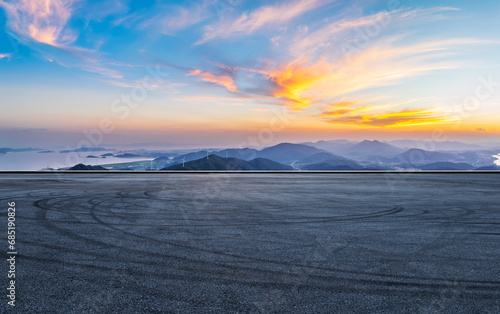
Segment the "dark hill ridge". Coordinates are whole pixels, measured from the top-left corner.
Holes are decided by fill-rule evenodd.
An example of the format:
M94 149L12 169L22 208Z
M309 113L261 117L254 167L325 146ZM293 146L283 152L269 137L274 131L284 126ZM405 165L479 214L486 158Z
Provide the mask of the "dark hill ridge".
M209 155L209 151L203 150L202 151L187 153L182 155L176 156L176 157L172 159L172 163L175 164L181 163L183 162L187 162L200 159ZM155 159L155 161L161 161L170 160L169 156L163 156Z
M305 158L298 162L299 165L307 165L321 163L325 163L336 166L342 165L344 166L348 166L354 169L362 168L360 165L353 161L346 158L325 152L321 152Z
M336 170L343 171L360 170L347 165L336 165L325 162L321 162L323 163L319 163L305 166L302 170L322 171Z
M258 157L258 150L249 148L242 148L240 149L227 149L219 151L212 153L221 157L226 158L227 158L231 157L249 161Z
M318 153L325 152L325 151L319 149L311 146L300 144L283 143L263 149L258 152L256 156L269 159L282 163L289 163L300 160Z
M307 165L303 167L303 170L362 170L365 168L355 162L345 158L333 155L333 158L322 160L316 163Z
M172 164L179 164L183 162L187 162L200 159L210 154L218 155L219 157L226 158L232 157L235 158L248 161L258 158L265 158L274 161L278 163L289 164L291 163L324 151L308 145L287 143L283 143L260 150L250 148L232 149L228 149L217 151L207 151L205 150L181 155L176 157L172 160ZM155 160L162 160L161 156Z
M316 143L308 145L304 144L283 143L259 150L251 148L238 148L218 150L204 150L176 156L172 155L160 157L154 161L162 161L161 168L203 159L208 155L217 155L222 158L233 158L249 162L257 158L263 158L284 165L289 165L298 170L345 170L350 169L355 170L410 169L418 169L422 166L441 162L460 163L467 163L475 168L489 166L495 162L494 156L498 151L428 151L416 148L406 150L380 141L371 141L367 140L357 143L343 140L341 141L317 142L321 144L346 145L338 151L333 152L310 146ZM437 170L447 170L449 166L470 168L464 165L459 166L442 164L437 164L429 167L442 166L446 168ZM228 167L258 168L261 166L234 164ZM218 165L215 169L219 170L223 165Z
M245 171L254 170L260 171L263 170L293 170L293 168L264 158L258 158L248 161L243 160L236 158L224 158L214 154L212 154L207 157L192 161L186 162L183 167L183 163L160 169L163 170L213 170L218 171L247 170Z
M80 163L68 169L69 170L96 170L100 171L103 170L109 170L101 166L97 166L85 165Z

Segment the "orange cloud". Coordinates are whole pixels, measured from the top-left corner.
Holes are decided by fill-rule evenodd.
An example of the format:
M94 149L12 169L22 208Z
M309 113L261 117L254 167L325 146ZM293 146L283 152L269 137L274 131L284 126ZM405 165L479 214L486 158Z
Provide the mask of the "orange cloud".
M54 46L63 46L71 43L77 38L72 32L66 29L66 24L71 16L72 11L71 6L77 0L26 0L10 1L0 0L0 6L6 10L8 17L8 26L16 33L27 40L43 43Z
M284 100L294 109L300 109L323 103L340 97L372 88L400 84L406 79L438 71L456 68L463 65L457 62L453 63L443 57L453 47L470 44L472 40L451 40L436 42L415 43L411 45L397 45L404 38L400 36L376 40L368 47L354 55L348 60L333 57L321 56L316 60L301 56L275 69L265 69L261 70L249 69L238 69L241 70L259 73L268 79L267 86L261 88L269 95Z
M223 86L230 91L235 92L238 90L236 86L235 87L233 78L227 75L222 75L218 76L207 72L203 72L200 70L191 70L193 71L189 71L189 75L192 75L200 77L203 81L211 82L219 85Z
M303 60L297 60L288 64L287 64L281 69L275 71L263 72L276 86L272 96L279 98L284 99L292 103L292 107L295 109L310 107L312 99L301 95L310 88L314 84L325 78L329 73L330 66L328 63L321 61L311 66L307 66L307 61Z
M328 110L323 112L322 116L329 122L335 124L347 124L364 125L376 127L385 127L408 126L420 125L424 124L445 123L455 120L433 109L413 110L406 110L397 112L393 112L366 114L359 114L359 111L368 111L373 109L369 107L362 107L360 108L344 108L336 110Z

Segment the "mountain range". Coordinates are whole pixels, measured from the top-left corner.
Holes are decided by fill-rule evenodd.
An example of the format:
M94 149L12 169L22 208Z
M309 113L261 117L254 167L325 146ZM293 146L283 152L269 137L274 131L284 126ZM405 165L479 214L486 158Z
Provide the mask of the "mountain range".
M224 158L214 154L212 154L203 158L163 168L162 170L219 170L225 171L248 170L257 170L261 171L270 170L294 170L291 166L284 165L268 159L262 158L256 158L249 161L231 157L229 158Z
M319 147L303 144L283 143L258 150L251 148L238 148L218 150L205 150L179 155L172 158L160 157L154 160L165 164L161 168L167 170L225 170L230 168L236 170L393 170L496 170L495 157L496 151L487 150L482 147L478 150L440 151L431 151L415 148L406 149L380 141L369 141L353 142L342 140L338 141L319 142ZM448 142L447 145L461 146L458 142ZM336 148L335 153L331 148ZM467 143L461 147L467 147Z

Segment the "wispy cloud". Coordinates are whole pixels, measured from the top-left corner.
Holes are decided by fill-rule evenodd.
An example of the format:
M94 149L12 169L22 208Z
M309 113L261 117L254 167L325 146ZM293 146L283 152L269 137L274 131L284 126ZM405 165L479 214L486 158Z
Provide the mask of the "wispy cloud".
M269 95L281 99L293 109L306 108L313 105L322 104L326 100L377 87L399 84L405 79L442 70L451 69L461 66L461 63L448 61L444 57L449 56L451 47L467 44L471 40L454 40L418 43L411 45L403 45L398 42L402 38L398 36L380 40L351 58L349 61L340 59L327 60L326 56L318 61L309 60L305 57L286 62L276 68L252 69L239 69L246 71L253 71L261 74L268 79L260 90L270 90Z
M72 30L66 27L67 23L71 16L72 12L72 5L78 0L47 0L43 1L31 0L24 0L12 1L0 0L0 6L7 12L8 18L8 27L14 32L26 40L47 44L53 46L64 46L70 44L76 40L77 36Z
M13 54L7 53L0 53L0 59L6 58L10 58L12 55Z
M251 34L262 28L272 26L281 25L290 21L295 18L336 0L293 0L295 1L286 2L276 5L263 6L249 13L247 11L235 19L224 20L212 25L206 27L203 37L195 44L201 44L216 38L228 38L241 36Z
M211 2L207 1L201 1L200 3L196 3L188 7L177 6L173 8L170 6L158 9L161 13L156 14L151 18L147 19L139 24L139 28L152 28L156 31L163 34L171 35L178 31L199 23L205 20L212 15L212 11L208 9L210 6Z
M208 72L204 72L200 70L191 70L193 71L189 71L189 75L191 75L199 77L204 81L214 83L224 87L228 90L234 92L236 92L238 89L235 85L232 77L228 75L224 74L220 75L216 75Z
M280 37L274 37L280 44L288 45L290 59L277 65L269 61L259 68L232 68L242 72L250 72L260 74L266 80L259 80L260 87L256 90L283 102L292 109L299 110L314 106L324 106L336 98L353 98L352 95L375 88L401 84L407 79L440 71L464 67L465 63L457 61L457 47L489 43L483 40L467 39L421 40L411 41L410 36L404 34L371 38L362 48L355 51L349 58L335 50L342 42L349 42L352 30L389 19L393 28L403 23L410 24L428 19L442 18L441 13L458 9L437 7L429 9L405 10L378 13L372 15L331 22L318 30L311 32L303 26L287 42ZM388 126L411 125L446 122L450 120L441 109L401 109L406 102L402 101L396 104L372 105L355 104L347 102L335 104L335 109L328 105L321 115L327 122L342 124L354 124L384 127ZM330 45L333 49L320 49ZM416 106L423 105L417 101Z
M298 32L290 39L289 52L295 55L306 54L310 54L322 49L327 48L331 52L332 48L340 47L353 41L360 33L353 33L353 31L363 32L363 35L369 40L371 36L380 36L383 32L389 28L399 27L402 23L406 24L413 23L421 23L440 18L444 18L439 13L450 11L456 11L460 9L448 7L436 7L425 9L403 9L392 11L384 11L369 15L357 17L345 17L340 20L331 22L311 32L302 30ZM369 26L372 33L367 34L366 30Z
M50 62L56 62L61 65L68 68L78 68L88 72L97 73L106 77L117 79L122 77L120 71L106 64L107 63L99 51L75 46L73 45L77 37L77 33L67 25L73 13L73 8L79 0L46 0L42 1L30 0L9 1L5 0L0 0L0 5L7 13L7 26L19 40L41 54L44 59ZM108 4L105 11L97 14L94 16L102 18L104 15L114 11L109 8L112 3L116 11L116 5L122 9L117 1ZM100 9L105 9L101 5Z
M402 84L409 79L446 70L462 68L468 65L458 58L460 47L489 43L487 41L467 38L457 39L424 39L420 36L413 37L406 27L422 22L446 19L445 13L460 10L452 7L435 7L424 9L403 9L355 17L345 17L335 21L326 21L326 25L314 28L318 23L312 25L312 31L305 25L271 37L274 49L288 51L286 60L264 60L260 66L246 67L230 66L233 72L228 76L218 76L200 71L190 74L199 76L204 80L224 86L229 90L268 97L282 103L295 110L300 110L315 106L323 107L322 118L331 123L344 124L354 124L380 127L450 122L443 108L428 108L429 104L419 101L400 101L396 103L377 104L355 103L336 103L335 108L327 105L337 99L352 99L361 93L376 88ZM265 6L232 20L225 20L206 28L204 36L198 43L202 43L217 38L229 38L251 34L261 29L283 24L302 14L327 3L329 1L296 1L272 6ZM375 24L379 29L376 34L368 35L368 39L348 56L339 48L344 44L353 44L354 33L364 31ZM384 30L401 27L407 30L396 35L385 35ZM248 86L250 81L253 87L252 91L241 87L239 91L235 86ZM407 106L410 102L415 103L413 108ZM242 78L245 84L237 84Z

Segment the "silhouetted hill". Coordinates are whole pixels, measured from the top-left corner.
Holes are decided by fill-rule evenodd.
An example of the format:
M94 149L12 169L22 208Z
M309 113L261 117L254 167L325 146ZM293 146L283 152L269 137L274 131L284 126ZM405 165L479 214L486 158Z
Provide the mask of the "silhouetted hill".
M252 170L293 170L293 167L286 165L264 158L256 158L247 162L251 166Z
M207 157L192 161L186 162L183 167L183 163L163 168L162 170L213 170L220 171L243 170L293 170L293 168L264 158L258 158L248 161L235 158L224 158L214 154L212 154Z
M335 155L335 158L330 159L317 163L304 166L302 170L362 170L363 168L362 166L351 160L346 159Z
M263 149L257 153L258 157L269 159L277 162L284 163L290 163L296 161L301 160L305 158L324 151L311 146L300 144L282 143L277 145Z
M319 163L305 166L302 170L315 170L322 171L337 170L341 171L342 170L348 171L355 170L359 170L361 169L356 169L346 165L333 165L323 162L324 163Z
M189 153L181 155L175 157L172 161L173 164L179 164L177 163L187 162L200 159L207 156L209 151L203 150L202 151L194 152ZM164 158L164 157L160 157L155 159L155 161L162 161L162 158ZM168 156L167 159L165 160L168 160Z
M474 168L472 165L465 163L441 162L436 162L434 163L428 164L418 167L422 170L473 170Z
M107 169L101 166L97 166L85 165L80 163L68 169L69 170L107 170Z
M343 157L331 154L327 152L321 152L305 158L299 161L298 164L303 168L308 165L315 164L320 164L325 163L335 167L338 166L347 166L353 169L358 169L362 168L360 165L353 161ZM320 169L314 169L317 170L322 170Z
M232 157L244 160L250 160L254 159L259 156L258 155L259 150L248 148L244 148L240 149L227 149L219 151L212 153L221 157L226 158Z

